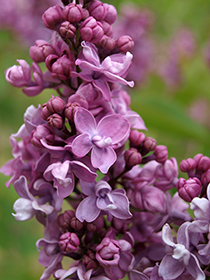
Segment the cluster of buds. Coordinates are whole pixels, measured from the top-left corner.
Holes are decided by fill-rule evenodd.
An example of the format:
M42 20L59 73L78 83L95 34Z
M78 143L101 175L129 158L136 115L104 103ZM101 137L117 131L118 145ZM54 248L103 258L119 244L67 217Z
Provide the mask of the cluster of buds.
M178 181L176 186L179 194L185 201L190 202L192 201L192 199L201 195L201 197L206 196L207 187L210 182L210 158L201 154L197 154L194 158L189 158L180 162L180 170L183 172L187 173L188 177L188 179L187 180L181 177Z
M54 31L51 44L43 40L38 40L30 49L30 55L34 62L32 66L34 82L31 78L30 67L24 60L18 60L21 65L9 68L6 72L6 78L13 86L22 87L25 94L32 96L38 94L46 87L54 89L58 96L53 95L49 100L36 108L30 105L24 116L24 123L16 134L12 134L11 139L14 158L4 165L0 170L4 174L12 176L6 185L12 184L20 197L14 204L14 216L19 222L35 217L44 227L44 237L37 241L36 246L40 253L40 263L46 268L40 280L48 280L52 274L56 279L118 280L128 275L130 280L139 279L182 279L178 276L204 280L205 274L201 268L206 267L210 264L209 247L202 235L209 234L209 216L205 217L205 223L201 214L203 205L210 209L209 199L204 201L197 196L205 189L206 196L210 199L210 189L206 188L209 181L210 159L201 155L181 163L181 170L189 173L190 180L178 179L178 170L176 158L169 158L166 146L157 144L155 139L148 137L142 132L146 127L140 115L130 109L130 99L125 86L133 87L134 83L125 79L133 57L129 51L133 45L132 39L125 35L114 41L112 28L117 16L116 9L111 5L95 0L74 1L62 0L63 6L52 6L42 16L45 26ZM189 197L193 198L192 204L197 220L193 221L187 212L188 206L179 196L190 202ZM173 240L170 231L169 224L176 229L180 226L177 232L177 245ZM62 261L65 257L71 266L68 270L62 269ZM177 185L180 196L176 194L172 197L169 191ZM43 75L38 64L44 62L48 70ZM65 211L61 208L65 199L69 203L69 209ZM194 236L192 230L194 224L198 235ZM174 254L165 252L172 252L168 247L174 248ZM193 264L193 269L189 267L189 263Z

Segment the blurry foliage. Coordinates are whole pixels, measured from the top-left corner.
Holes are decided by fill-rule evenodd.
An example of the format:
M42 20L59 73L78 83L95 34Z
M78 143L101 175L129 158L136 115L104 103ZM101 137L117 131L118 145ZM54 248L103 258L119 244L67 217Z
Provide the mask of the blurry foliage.
M210 38L210 19L209 15L210 7L210 1L202 0L157 0L134 0L139 7L150 9L155 15L154 28L152 32L155 40L168 40L177 28L187 26L194 32L197 43L196 56L183 65L183 83L181 87L171 93L161 80L155 75L151 76L141 86L130 91L131 95L131 107L141 115L145 122L148 129L146 135L154 137L159 144L168 145L169 157L177 157L178 164L182 158L192 157L199 152L210 156L210 130L205 126L187 116L187 107L193 100L202 97L210 102L210 72L203 58L202 49ZM35 241L43 236L41 225L37 226L35 219L20 223L11 216L13 202L18 198L13 188L7 189L4 185L7 178L0 174L0 246L0 272L3 279L38 280L44 268L38 262L38 253L35 246ZM36 106L45 102L54 91L45 91L39 96L30 98L22 94L21 90L10 86L4 79L4 70L16 63L16 59L23 58L31 63L27 49L20 45L18 41L9 33L5 31L0 31L0 83L1 87L0 98L0 124L1 128L0 141L0 165L4 164L11 156L11 149L9 141L9 135L16 132L23 122L23 115L27 107L32 104ZM120 5L129 3L124 1L114 0L107 2L116 6L120 11Z

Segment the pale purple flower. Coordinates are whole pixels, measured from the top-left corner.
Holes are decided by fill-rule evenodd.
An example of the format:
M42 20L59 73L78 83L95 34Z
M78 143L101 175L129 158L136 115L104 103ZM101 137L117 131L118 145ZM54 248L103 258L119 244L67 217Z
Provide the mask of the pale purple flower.
M13 208L16 213L17 214L13 214L16 220L21 221L23 221L31 219L37 212L37 211L41 211L47 215L51 214L54 209L54 207L50 205L46 204L41 204L42 201L39 202L39 199L35 199L35 198L29 191L26 179L23 175L18 180L14 182L14 187L20 198L16 200L13 206Z
M101 212L108 214L110 218L113 216L120 219L128 219L132 217L132 216L129 210L129 202L124 190L120 189L112 190L109 184L105 181L102 180L98 182L90 184L81 182L82 191L87 197L81 201L77 208L76 212L76 216L82 223L85 219L88 222L92 222L99 216Z
M87 110L83 108L78 108L75 114L74 120L77 130L80 134L76 137L72 143L72 150L75 155L79 157L84 157L91 149L91 162L93 167L98 168L102 173L106 173L112 164L116 161L117 157L113 147L121 146L121 142L125 142L128 137L130 127L128 121L118 114L114 114L106 116L100 120L98 124L91 113Z
M111 97L110 89L108 83L109 82L118 82L124 85L128 85L133 87L135 83L126 81L124 78L128 70L131 63L132 58L132 54L128 52L125 54L115 54L108 56L101 62L98 54L95 45L89 42L84 42L84 40L81 44L83 48L78 59L74 63L79 66L82 71L78 74L83 80L87 82L91 82L99 91L101 91L103 96L106 101L110 101Z
M44 173L44 178L48 181L54 181L54 185L53 186L57 189L57 193L59 197L63 198L66 197L71 194L74 188L74 184L75 180L74 178L74 174L79 178L84 181L89 182L93 182L95 179L97 175L89 169L86 165L81 162L77 161L72 161L66 160L63 162L59 162L59 161L48 166Z
M177 244L173 242L173 238L169 224L165 224L162 230L162 237L164 242L168 245L173 248L173 253L169 253L165 255L160 264L159 271L159 275L163 277L163 279L175 279L180 276L186 269L188 273L194 277L194 279L201 280L205 280L205 274L201 269L198 260L194 254L189 251L190 243L187 228L192 224L186 221L179 229L177 236Z

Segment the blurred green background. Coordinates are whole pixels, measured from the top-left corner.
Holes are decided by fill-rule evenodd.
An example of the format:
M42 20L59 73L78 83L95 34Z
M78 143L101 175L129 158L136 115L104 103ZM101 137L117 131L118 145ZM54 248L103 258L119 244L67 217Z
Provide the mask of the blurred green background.
M194 57L183 65L183 83L179 88L171 92L159 77L152 75L139 87L131 90L132 102L131 108L141 115L145 122L148 129L146 135L154 137L159 144L168 145L169 157L176 157L178 162L185 158L192 157L199 152L210 157L210 121L203 124L188 117L187 108L192 102L200 98L210 102L210 71L203 57L203 50L210 39L210 0L136 0L135 2L139 7L151 9L155 16L155 21L152 34L156 41L167 41L178 27L187 26L194 33L197 44ZM7 280L11 279L20 280L35 280L39 279L44 269L38 262L38 253L35 246L35 241L43 236L42 227L34 220L18 223L11 214L14 201L18 198L13 188L7 189L4 185L8 178L0 174L1 187L0 192L0 274L2 279ZM23 115L27 107L32 104L44 103L52 92L44 91L40 96L31 98L24 95L20 89L13 88L5 81L4 72L7 68L15 64L17 58L22 58L31 63L28 53L28 47L22 45L19 39L10 32L0 29L0 83L1 87L0 96L0 166L11 158L11 150L9 139L10 133L15 133L23 122ZM119 9L120 5L128 2L114 0L106 2L114 5Z

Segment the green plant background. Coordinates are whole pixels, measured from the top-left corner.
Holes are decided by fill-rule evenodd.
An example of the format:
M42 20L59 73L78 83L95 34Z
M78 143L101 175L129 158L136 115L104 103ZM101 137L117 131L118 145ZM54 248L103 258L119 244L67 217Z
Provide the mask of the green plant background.
M148 129L147 135L156 138L159 144L168 145L169 157L176 157L179 164L182 158L192 157L199 152L210 157L210 133L209 128L189 118L186 113L187 106L194 100L200 97L210 101L210 72L203 58L203 49L210 38L210 0L136 0L135 2L139 7L148 8L155 13L155 21L153 35L156 41L167 41L178 27L187 26L194 32L197 43L195 57L183 65L183 76L184 80L182 86L174 92L170 92L161 80L155 75L150 76L142 86L131 91L132 109L138 112L144 120ZM35 246L35 241L43 236L42 227L34 219L24 222L17 222L10 213L14 212L12 208L14 202L18 197L13 188L7 189L4 185L8 178L1 174L0 175L0 274L2 279L7 280L11 279L20 280L35 280L39 279L44 269L38 262L38 253ZM27 107L32 104L36 106L45 102L54 91L45 91L38 97L29 98L22 93L20 89L13 88L5 81L4 74L5 69L15 64L17 58L23 58L31 63L27 48L23 46L14 34L1 29L0 34L0 125L1 129L0 138L0 166L11 158L11 150L9 139L10 133L15 133L23 122L23 115ZM124 1L113 0L108 2L119 8Z

